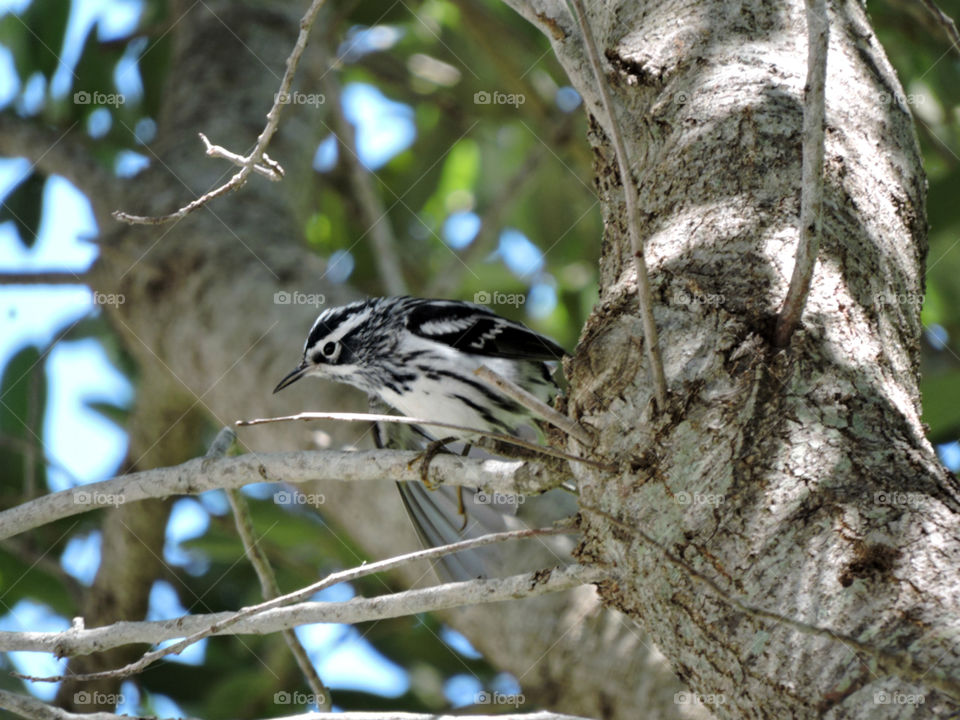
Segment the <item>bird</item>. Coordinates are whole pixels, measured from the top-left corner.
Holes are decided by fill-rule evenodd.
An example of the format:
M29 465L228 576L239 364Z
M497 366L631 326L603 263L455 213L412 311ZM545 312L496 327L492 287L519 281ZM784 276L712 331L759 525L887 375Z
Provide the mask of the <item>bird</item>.
M301 362L276 385L274 394L307 376L317 377L354 386L403 415L486 431L516 435L531 424L532 412L479 379L473 372L483 365L548 403L558 391L547 363L560 361L567 352L556 342L479 304L463 301L402 296L370 298L323 310L312 325L304 345ZM422 541L429 545L447 544L458 539L465 523L454 522L449 487L445 493L428 493L420 482L398 483L403 503ZM443 430L447 436L440 440L423 427L413 426L412 431L436 445L458 440L468 445L478 434L462 430ZM466 579L485 574L479 563L445 563L450 579ZM456 510L463 515L463 498L458 489ZM388 433L377 432L378 446L383 446ZM490 509L473 503L470 512L485 512Z

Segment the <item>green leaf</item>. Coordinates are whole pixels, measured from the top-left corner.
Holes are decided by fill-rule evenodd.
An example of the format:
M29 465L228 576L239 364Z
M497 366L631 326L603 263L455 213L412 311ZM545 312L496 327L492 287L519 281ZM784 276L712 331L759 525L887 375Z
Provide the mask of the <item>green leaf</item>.
M4 370L0 386L0 397L4 398L0 410L0 459L0 507L10 507L21 502L26 494L36 494L46 490L46 473L44 456L41 444L47 385L40 352L34 346L27 346L15 354Z
M921 378L922 411L922 419L930 428L930 440L937 443L956 439L957 432L960 431L960 371L953 371L935 376L928 374Z
M38 235L42 211L43 199L43 193L46 181L46 176L36 173L32 173L9 193L0 207L0 222L13 221L22 243L29 249L34 245Z
M72 3L61 0L34 0L23 15L23 21L29 28L33 42L34 64L48 79L53 75L61 63L61 54L71 6Z

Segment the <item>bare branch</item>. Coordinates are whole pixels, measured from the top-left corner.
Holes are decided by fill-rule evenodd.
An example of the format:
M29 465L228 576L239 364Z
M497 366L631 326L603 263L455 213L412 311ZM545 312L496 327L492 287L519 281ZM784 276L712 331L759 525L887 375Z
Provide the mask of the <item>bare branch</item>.
M591 431L571 418L557 411L524 389L513 383L485 366L481 366L474 372L477 376L493 385L505 395L536 414L576 439L582 444L588 447L595 447L596 441Z
M197 133L205 146L205 151L208 156L225 159L242 168L246 162L245 157L227 150L221 146L212 144L204 133ZM284 171L281 165L264 153L262 159L263 164L256 164L253 169L257 173L274 182L280 181L284 175Z
M76 273L68 271L45 271L34 272L27 271L23 272L0 272L0 285L84 285L88 283L88 276L86 270Z
M243 544L244 550L259 579L264 599L270 600L281 594L268 558L255 537L248 503L239 491L231 488L225 491L234 517L237 530ZM325 685L311 662L305 649L291 628L282 629L282 636L309 685L319 709L325 711L332 709L332 699L330 691ZM236 434L230 427L223 427L205 457L210 458L220 458L227 454L236 441Z
M229 628L222 625L236 614L225 612L187 616L161 621L124 621L101 627L85 629L81 626L60 632L0 632L0 647L4 652L25 651L53 653L58 657L90 654L121 646L142 643L156 644L202 632L213 626L218 628L212 635L264 635L307 624L318 623L355 624L483 603L489 603L562 591L601 580L605 572L599 568L576 565L550 570L540 570L504 578L448 583L433 587L408 590L372 598L357 597L345 602L303 602L262 612L239 620Z
M610 132L616 154L625 197L626 213L637 278L637 290L640 314L643 325L646 352L654 387L656 401L659 409L663 410L666 405L667 389L655 320L653 316L653 299L640 231L639 210L637 206L638 191L631 172L625 144L603 72L594 38L585 14L582 0L571 0L583 36L586 53L596 79L604 110L608 117Z
M796 260L787 294L777 319L774 341L777 347L786 347L801 318L809 292L819 247L822 228L822 216L826 67L829 27L825 0L806 0L806 13L808 32L808 67L804 103L802 154L802 184L799 239Z
M137 661L118 669L70 676L73 680L87 681L99 679L128 677L142 671L164 657L182 652L185 648L228 627L232 626L242 619L307 598L319 591L341 582L350 582L362 577L392 569L411 562L439 557L456 552L510 540L557 534L579 532L571 523L554 527L511 531L487 535L451 544L410 553L331 574L324 579L294 592L237 611L224 621L194 633L175 644L147 653ZM66 676L32 677L15 674L19 677L39 682L57 682Z
M130 716L106 712L84 713L73 713L47 704L35 698L6 691L0 689L0 707L29 720L131 720ZM270 720L462 720L463 715L444 715L404 712L382 711L370 712L361 711L357 712L327 713L310 713L287 716L275 717ZM471 720L588 720L581 717L544 711L539 712L486 715L470 715Z
M103 507L112 507L149 498L197 494L214 489L237 488L251 483L280 482L296 484L314 481L421 481L420 467L415 467L421 453L390 450L364 451L307 451L244 455L222 459L196 458L179 465L142 471L46 495L0 512L0 540L53 521ZM434 457L429 466L429 482L455 486L480 487L492 492L511 494L536 494L557 484L539 464L530 461L468 458L445 454Z
M305 412L296 415L238 421L237 425L244 426L283 421L329 419L354 422L382 422L439 427L493 438L499 441L548 456L589 465L614 473L618 468L614 465L579 457L551 447L540 445L512 436L483 429L473 428L438 421L400 416L363 413L331 413Z
M243 186L251 173L261 164L277 175L283 175L282 167L267 156L265 151L277 129L282 108L288 102L291 85L314 22L326 0L314 0L299 23L299 33L295 44L286 62L286 68L272 106L267 115L267 122L252 151L242 159L242 167L227 182L212 190L174 212L163 216L137 216L118 211L113 212L113 217L119 221L134 224L156 225L180 219L220 196ZM221 157L226 156L212 153L208 149L208 154ZM234 155L225 150L228 155Z
M950 40L954 50L960 53L960 34L953 19L948 15L932 0L921 0L933 16L943 27Z

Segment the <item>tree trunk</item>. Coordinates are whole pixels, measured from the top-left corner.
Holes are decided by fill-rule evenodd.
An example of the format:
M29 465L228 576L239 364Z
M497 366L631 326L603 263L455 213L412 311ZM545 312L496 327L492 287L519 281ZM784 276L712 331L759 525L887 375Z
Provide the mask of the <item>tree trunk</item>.
M619 2L590 4L589 18L602 53L640 191L641 226L656 299L655 313L671 396L664 413L654 412L635 292L636 285L617 163L578 30L562 2L510 2L551 37L558 56L587 103L606 227L601 269L601 296L568 369L572 384L571 414L600 432L599 456L622 461L624 472L614 478L578 465L582 507L600 509L620 522L587 509L582 557L614 565L619 576L601 589L604 601L641 622L681 676L721 717L905 717L956 714L960 648L954 641L960 616L955 571L960 554L957 484L924 436L918 393L918 347L926 240L924 176L903 92L858 3L838 2L830 9L823 239L802 328L783 352L771 346L773 321L786 292L796 252L806 40L803 3ZM728 597L911 659L880 661L861 647L739 612ZM721 586L725 598L665 557L666 550ZM938 690L953 678L953 700ZM658 546L627 528L641 528Z

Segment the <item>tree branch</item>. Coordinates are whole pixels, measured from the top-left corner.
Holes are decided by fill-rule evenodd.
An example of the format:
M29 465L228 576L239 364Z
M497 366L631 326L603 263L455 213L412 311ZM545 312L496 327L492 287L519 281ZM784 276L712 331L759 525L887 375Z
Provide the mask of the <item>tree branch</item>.
M637 279L637 291L640 313L644 330L645 346L658 408L662 411L666 406L667 389L659 343L658 333L653 314L653 298L644 253L644 245L640 233L639 210L637 206L638 191L631 172L625 144L601 64L592 31L587 20L582 0L570 0L582 33L587 56L596 79L603 108L608 118L611 137L616 154L624 192L627 219Z
M239 491L231 488L225 491L235 520L235 524L246 554L258 577L264 599L269 600L280 595L279 587L268 559L255 536L248 503ZM332 709L332 697L310 660L307 652L292 629L286 628L281 631L283 638L309 685L319 710L328 711ZM224 427L218 434L206 457L211 458L219 458L225 456L236 441L236 434L230 427Z
M10 692L5 690L0 690L0 707L29 720L131 720L130 716L106 712L84 713L72 713L47 704L35 698ZM382 711L370 712L361 711L337 713L310 713L276 717L270 720L462 720L463 715L444 715L404 712ZM588 720L578 716L541 711L532 713L515 713L488 715L470 715L471 720Z
M240 170L231 177L227 182L208 192L174 212L163 216L138 216L119 211L114 211L113 216L116 220L130 224L158 225L180 219L220 196L242 187L256 167L260 165L278 175L283 175L282 167L266 155L265 151L278 127L282 108L288 102L291 85L302 55L307 43L313 24L326 0L314 0L299 23L300 30L295 45L287 59L286 68L272 106L267 115L267 122L252 151L242 159ZM209 143L204 137L204 141L208 146L207 154L231 159L232 153L223 149L223 154L216 152L211 153Z
M306 598L321 590L342 582L350 582L362 577L396 568L407 563L444 556L452 553L506 541L546 535L563 534L578 531L568 523L554 527L518 530L485 535L481 537L410 553L371 563L329 575L324 579L293 592L238 611L222 622L192 634L175 644L147 653L135 662L113 670L69 676L73 680L84 681L111 678L125 678L142 671L158 660L173 654L178 654L187 647L227 627L231 627L244 618ZM38 682L57 682L63 680L68 676L52 676L42 678L15 674L19 677ZM475 598L468 602L477 602Z
M960 34L953 19L948 15L932 0L921 0L936 20L941 24L949 38L952 46L954 50L960 53Z
M806 15L808 31L808 63L804 102L802 154L802 185L799 240L795 264L784 304L778 316L774 339L777 347L785 347L801 319L811 283L819 248L822 222L826 63L828 44L829 27L825 0L806 0Z
M557 411L523 388L513 383L482 364L475 372L477 376L496 387L503 394L534 413L588 447L592 447L596 444L596 440L588 429L573 419Z
M264 635L303 625L318 623L355 624L442 610L466 605L498 602L562 591L601 580L605 573L599 568L574 565L556 569L536 571L503 578L448 583L433 587L409 590L371 598L354 598L347 602L302 602L285 607L279 607L240 619L230 627L222 626L237 613L225 612L196 615L161 621L126 621L95 628L76 627L60 632L0 632L0 647L4 652L23 651L52 653L59 657L90 654L121 646L142 643L155 644L203 632L211 627L218 628L210 635Z
M364 451L307 451L245 455L223 459L197 458L175 466L146 470L46 495L0 512L0 540L66 517L98 508L113 507L150 498L197 494L214 489L238 488L251 483L282 482L296 484L314 481L421 481L420 469L414 466L420 458L420 453L389 450ZM455 486L480 487L492 492L511 494L535 494L555 485L540 465L527 461L466 458L454 455L438 455L431 462L428 470L430 482Z

